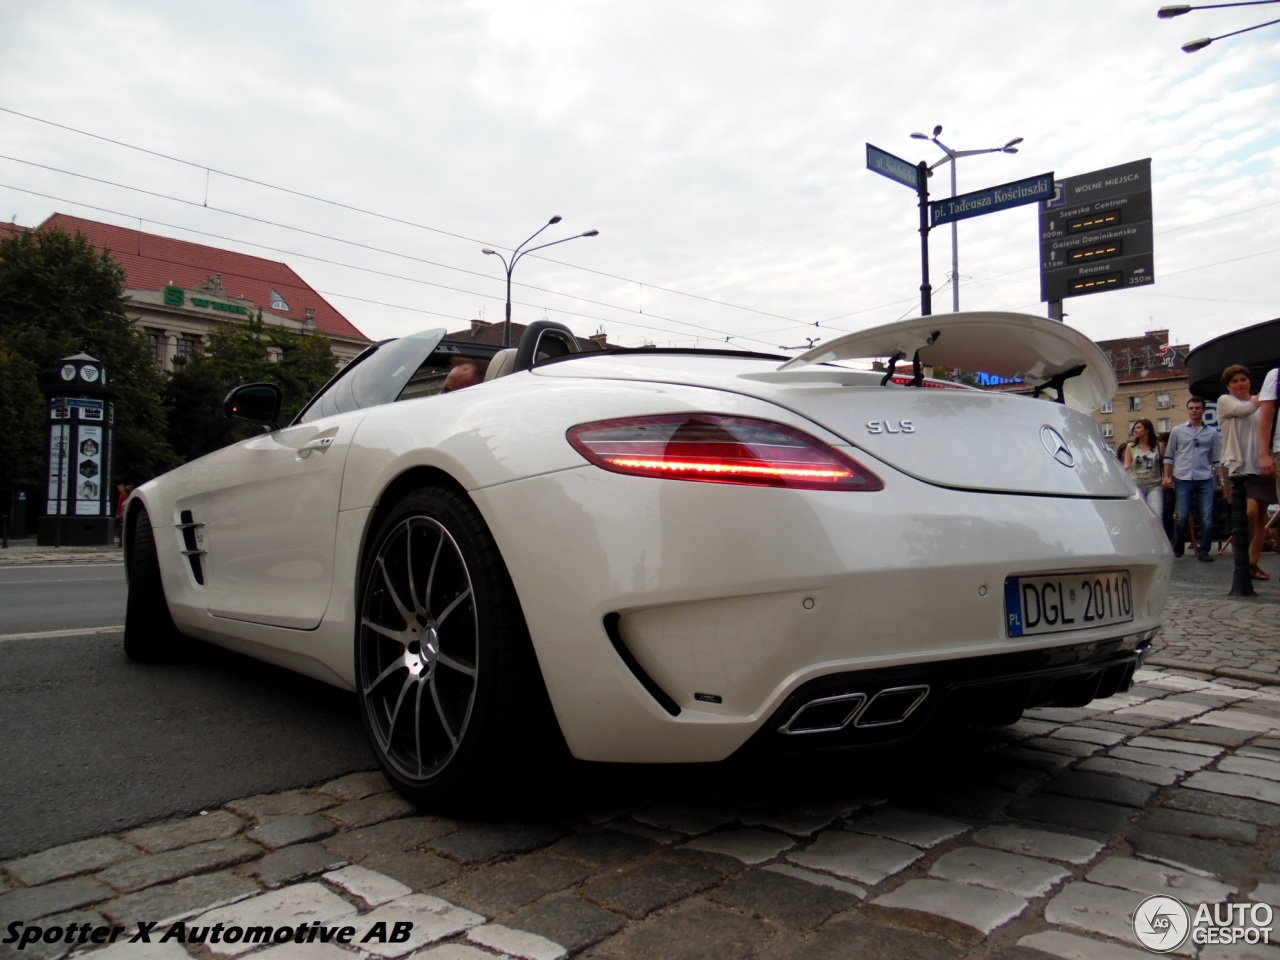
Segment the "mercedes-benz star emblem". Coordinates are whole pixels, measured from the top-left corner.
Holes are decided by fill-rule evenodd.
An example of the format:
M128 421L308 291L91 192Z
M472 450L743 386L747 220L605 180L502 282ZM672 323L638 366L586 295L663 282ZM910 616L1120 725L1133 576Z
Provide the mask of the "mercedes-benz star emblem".
M1069 468L1074 467L1074 457L1065 440L1057 430L1045 424L1041 429L1040 434L1042 443L1051 456L1062 465Z

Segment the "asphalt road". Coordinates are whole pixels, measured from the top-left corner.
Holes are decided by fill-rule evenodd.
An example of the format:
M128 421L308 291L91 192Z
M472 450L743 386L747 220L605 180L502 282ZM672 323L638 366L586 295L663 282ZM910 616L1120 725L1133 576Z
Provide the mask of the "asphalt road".
M123 564L85 563L0 567L0 636L65 629L80 629L122 625L124 612L125 580Z
M140 666L124 658L119 630L72 635L0 639L0 852L0 860L160 818L199 811L237 797L307 785L374 766L350 693L200 644L188 662L163 666ZM46 609L47 630L87 614L65 597ZM0 594L0 606L14 596L8 585ZM117 583L117 607L123 609L123 583Z

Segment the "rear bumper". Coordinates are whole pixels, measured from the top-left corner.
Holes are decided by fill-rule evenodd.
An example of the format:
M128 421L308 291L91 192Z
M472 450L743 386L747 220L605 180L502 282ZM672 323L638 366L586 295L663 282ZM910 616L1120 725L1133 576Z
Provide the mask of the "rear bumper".
M792 754L884 745L909 740L936 728L1014 722L1023 710L1039 706L1078 707L1129 689L1135 672L1151 648L1154 630L1111 639L1051 649L981 657L913 667L835 674L806 683L791 694L736 756Z
M809 691L844 693L923 684L947 694L919 705L921 724L975 683L1027 683L1024 704L1047 701L1035 683L1039 673L1059 674L1063 684L1088 685L1094 657L1137 663L1139 639L1159 627L1169 581L1171 550L1160 526L1140 499L1054 498L950 490L884 471L885 490L873 494L777 490L625 477L585 467L473 491L511 573L553 707L570 750L579 759L621 762L702 762L726 759L757 737L770 738ZM1134 619L1122 625L1024 637L1007 636L1004 592L1006 578L1126 569L1132 578ZM1114 673L1098 682L1099 692L1115 684ZM859 687L866 677L885 680L879 687ZM883 736L907 735L909 726Z

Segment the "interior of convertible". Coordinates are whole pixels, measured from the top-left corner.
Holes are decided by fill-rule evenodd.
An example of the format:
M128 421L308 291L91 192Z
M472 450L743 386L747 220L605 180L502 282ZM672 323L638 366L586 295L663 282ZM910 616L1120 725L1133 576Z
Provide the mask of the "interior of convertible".
M528 325L515 348L500 348L493 345L443 339L443 331L425 331L374 345L348 364L310 401L293 422L305 423L336 414L377 405L439 394L455 361L463 357L490 363L485 381L526 370L538 363L583 352L581 346L568 327L554 321L542 320Z
M445 340L423 361L396 398L396 401L439 394L444 389L444 382L453 363L462 358L473 359L488 363L483 379L487 382L530 367L546 360L582 352L581 346L570 330L561 324L545 320L531 325L525 330L518 345L494 350L487 345Z

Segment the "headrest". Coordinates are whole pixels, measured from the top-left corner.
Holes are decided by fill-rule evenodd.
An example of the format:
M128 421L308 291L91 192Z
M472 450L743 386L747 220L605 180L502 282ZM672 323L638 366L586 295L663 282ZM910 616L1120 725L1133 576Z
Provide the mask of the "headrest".
M514 362L517 350L514 346L500 351L490 360L484 379L486 382L513 372Z

